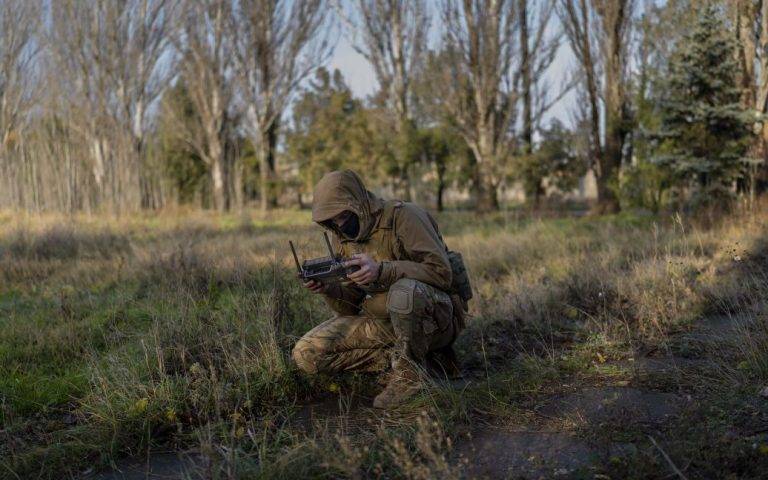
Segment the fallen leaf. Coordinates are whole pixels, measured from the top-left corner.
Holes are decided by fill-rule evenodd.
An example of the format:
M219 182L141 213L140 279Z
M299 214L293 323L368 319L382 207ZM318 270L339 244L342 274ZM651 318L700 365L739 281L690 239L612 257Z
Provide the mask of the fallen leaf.
M596 353L596 354L598 362L600 363L604 363L606 362L606 358L599 352Z

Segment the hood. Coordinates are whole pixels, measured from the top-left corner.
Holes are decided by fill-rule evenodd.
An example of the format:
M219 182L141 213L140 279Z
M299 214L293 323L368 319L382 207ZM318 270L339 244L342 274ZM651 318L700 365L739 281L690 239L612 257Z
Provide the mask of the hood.
M327 174L318 182L313 191L312 220L324 227L334 230L341 238L345 238L332 223L327 221L345 210L351 211L358 216L360 224L360 230L356 238L351 240L358 242L367 240L375 224L377 217L383 206L383 201L366 189L364 184L358 175L352 170L334 171Z

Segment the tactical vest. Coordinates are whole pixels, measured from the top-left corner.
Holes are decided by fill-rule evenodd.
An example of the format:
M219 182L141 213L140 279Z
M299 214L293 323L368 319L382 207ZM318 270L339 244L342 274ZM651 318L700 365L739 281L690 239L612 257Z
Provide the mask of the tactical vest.
M397 209L403 206L403 202L398 200L387 200L368 241L363 243L346 242L342 243L342 254L347 257L355 253L366 253L374 258L377 262L385 261L408 260L406 253L397 236L394 219ZM461 253L450 250L446 245L446 251L452 271L452 283L448 292L451 297L454 308L454 316L460 330L465 327L468 308L468 301L473 297L471 286ZM373 285L366 289L371 297L366 303L370 303L372 309L379 310L383 299L386 288ZM438 232L441 241L445 246L445 241L439 233L436 222L431 215L427 212L430 221Z

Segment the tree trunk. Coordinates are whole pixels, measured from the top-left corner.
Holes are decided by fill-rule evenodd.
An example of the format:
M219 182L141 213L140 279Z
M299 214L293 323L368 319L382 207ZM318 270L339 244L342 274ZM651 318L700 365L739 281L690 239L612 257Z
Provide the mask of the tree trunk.
M478 162L478 169L480 174L476 186L476 211L479 213L487 213L499 210L499 201L496 189L496 185L491 179L484 166L492 160L486 159Z
M139 200L140 208L146 210L153 210L159 208L153 181L152 174L147 167L145 155L145 146L142 138L133 136L133 162L137 171L139 186Z
M541 199L546 195L546 191L543 185L543 179L539 179L536 184L534 194L534 208L538 210L541 205Z
M760 77L759 86L757 90L755 107L757 112L764 115L768 114L768 0L761 0L758 8L761 13L761 24L758 48L763 53L760 59ZM764 172L768 171L768 122L765 118L763 121L763 127L758 145L758 151L765 163L761 170Z
M756 109L759 113L761 108L758 103L759 93L755 68L755 62L757 58L758 38L761 32L757 32L755 28L755 20L762 5L756 4L751 0L739 0L736 4L734 22L737 35L737 54L741 72L740 76L742 92L742 105L747 109ZM751 204L755 190L756 178L759 171L750 165L747 177L738 182L737 193L747 193ZM764 158L764 142L762 136L758 134L754 138L748 154L755 158ZM761 70L761 77L766 75Z
M230 140L231 136L228 132L226 136L227 139L224 144L225 152L224 157L228 166L228 193L230 207L238 210L242 210L244 203L243 172L244 166L236 145Z
M105 146L100 139L94 138L91 142L91 155L93 160L92 173L96 189L96 193L100 197L104 195L105 159Z
M761 25L759 45L760 52L763 52L760 63L760 81L757 96L756 110L764 114L768 113L768 0L762 0L761 6Z
M609 199L611 193L607 187L607 176L603 173L604 167L604 155L601 138L599 97L598 92L597 79L589 34L590 30L589 26L585 24L581 48L583 58L581 59L585 73L586 87L589 102L590 128L591 163L590 167L594 167L598 198L598 211L602 210L602 205L611 203ZM581 0L580 5L582 18L587 19L589 18L586 0Z
M445 166L438 164L437 167L437 178L436 201L436 208L438 212L442 212L444 209L444 205L443 198L446 187L445 176Z
M605 81L603 96L605 100L605 141L599 181L600 187L599 208L602 213L614 213L621 209L613 188L617 180L618 173L621 166L625 136L625 94L623 72L625 65L623 49L622 27L628 14L621 5L617 3L616 10L608 19L604 18L604 22L608 43L604 51Z
M520 23L519 34L520 32L521 64L521 71L523 110L522 114L523 130L522 134L523 148L523 156L532 153L533 145L532 93L531 62L529 44L528 20L527 13L528 0L518 0L518 4Z
M221 155L214 156L215 150L212 146L211 151L211 173L212 187L213 205L216 210L221 212L228 211L230 207L227 193L225 177L225 171Z
M260 206L262 211L266 211L277 206L277 201L275 179L275 153L277 141L278 121L276 120L263 131L261 140L259 144L260 156Z
M393 71L390 94L393 101L394 112L397 120L397 133L401 138L400 147L410 145L411 139L412 127L410 123L410 113L408 107L408 89L403 38L403 20L400 8L391 8L392 44L392 53ZM401 181L403 194L402 199L408 202L412 201L411 182L409 169L411 160L406 154L408 148L402 148L398 151Z
M491 184L484 187L484 195L481 202L479 212L494 212L499 211L500 207L500 202L499 197L497 191L497 185Z
M476 210L479 212L487 212L499 210L499 204L498 197L496 193L496 175L495 169L497 160L496 155L495 122L496 118L492 115L483 115L484 121L477 126L477 135L478 141L472 147L477 163L476 204Z
M403 193L402 200L408 202L412 202L412 187L409 169L406 163L401 170L401 186Z
M755 73L755 60L757 57L757 50L755 26L755 19L758 14L756 6L752 0L740 0L736 12L736 24L738 39L738 50L739 62L741 66L741 82L744 96L743 100L745 107L750 108L754 105L757 99L757 89Z
M600 213L617 213L620 209L619 202L615 192L616 183L618 180L618 172L621 165L624 137L624 130L621 124L622 120L621 116L606 105L606 124L605 147L598 179L598 206Z

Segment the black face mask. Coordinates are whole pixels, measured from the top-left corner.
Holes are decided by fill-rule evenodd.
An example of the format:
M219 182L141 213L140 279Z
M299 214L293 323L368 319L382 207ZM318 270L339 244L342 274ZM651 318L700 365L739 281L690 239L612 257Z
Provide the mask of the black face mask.
M338 228L342 233L345 236L349 239L355 239L359 233L360 228L358 215L352 213L345 223Z

